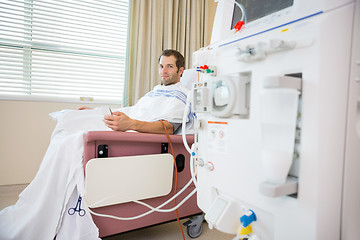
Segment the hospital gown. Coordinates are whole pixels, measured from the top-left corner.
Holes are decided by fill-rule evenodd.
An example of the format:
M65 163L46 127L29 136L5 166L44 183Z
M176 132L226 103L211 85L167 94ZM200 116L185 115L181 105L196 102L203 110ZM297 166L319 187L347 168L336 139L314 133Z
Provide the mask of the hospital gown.
M90 130L109 130L103 122L103 115L100 109L79 111L75 110L66 110L50 114L57 122L49 146L36 176L26 189L20 194L18 202L14 205L3 209L0 213L0 240L17 239L53 240L55 236L57 240L67 239L82 239L87 240L98 239L98 230L92 219L85 202L81 198L84 193L83 148L83 134ZM157 86L138 101L135 106L119 109L132 118L144 121L166 120L173 123L181 123L188 90L179 83L168 86ZM189 121L193 115L189 114Z

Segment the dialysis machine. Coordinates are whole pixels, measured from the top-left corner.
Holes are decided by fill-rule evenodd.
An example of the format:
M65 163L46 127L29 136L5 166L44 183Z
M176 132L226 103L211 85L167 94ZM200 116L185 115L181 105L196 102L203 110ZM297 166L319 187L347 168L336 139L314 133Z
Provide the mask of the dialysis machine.
M359 1L349 0L236 0L219 0L213 28L211 45L193 53L193 64L199 72L199 82L193 85L191 105L197 116L195 127L199 138L193 152L197 167L198 206L205 212L205 218L210 226L227 233L237 234L237 239L245 238L266 240L327 239L358 239L360 235L359 225L360 219L360 110L360 36Z

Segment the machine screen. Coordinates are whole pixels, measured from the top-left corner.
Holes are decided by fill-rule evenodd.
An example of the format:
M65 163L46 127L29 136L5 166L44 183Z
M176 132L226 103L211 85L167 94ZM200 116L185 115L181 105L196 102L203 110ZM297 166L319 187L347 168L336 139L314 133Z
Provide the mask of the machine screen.
M247 23L258 19L268 15L286 8L292 6L294 2L294 0L235 0L245 8L246 14ZM237 22L241 20L242 14L240 8L238 7L234 4L234 9L232 22L231 29L233 29Z

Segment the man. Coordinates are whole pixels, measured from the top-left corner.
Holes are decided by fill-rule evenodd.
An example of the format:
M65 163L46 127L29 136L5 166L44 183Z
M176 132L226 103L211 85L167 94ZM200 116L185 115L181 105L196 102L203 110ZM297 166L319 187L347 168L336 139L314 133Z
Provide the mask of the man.
M167 101L167 110L175 107L172 102L168 101L171 97L177 97L182 100L183 103L186 103L186 94L188 90L183 87L180 82L180 78L184 70L185 61L183 56L179 52L169 49L163 51L159 58L159 74L161 78L161 86L156 86L153 91L144 96L147 99L140 99L137 105L149 105L144 102L151 100L148 96L155 94L158 98L161 94L166 95L173 94L170 98L157 101L163 109L164 108L162 100ZM105 121L106 126L115 131L128 131L130 130L147 133L165 133L164 127L160 121L141 121L139 116L138 119L131 118L123 112L117 111L110 115L105 116ZM175 122L163 121L169 134L173 134L178 128L181 122ZM156 104L152 106L156 109ZM179 106L182 113L183 109ZM83 110L87 108L79 108ZM143 111L147 109L142 108Z
M140 132L157 133L164 133L164 127L160 121L164 122L168 132L173 133L181 123L186 102L186 94L188 90L180 84L180 77L184 70L184 61L181 54L173 50L165 50L159 58L159 72L162 84L157 86L150 92L140 99L136 105L121 109L108 116L103 117L102 112L97 109L86 111L69 110L50 114L57 122L49 146L36 176L26 189L20 194L18 202L14 205L0 211L0 239L28 239L47 240L56 238L57 240L66 239L89 240L98 239L98 230L93 221L85 203L81 201L84 191L84 175L82 159L83 151L83 134L90 130L106 130L125 131L132 130ZM71 214L71 209L80 210L80 206L83 214ZM80 109L88 109L84 107Z

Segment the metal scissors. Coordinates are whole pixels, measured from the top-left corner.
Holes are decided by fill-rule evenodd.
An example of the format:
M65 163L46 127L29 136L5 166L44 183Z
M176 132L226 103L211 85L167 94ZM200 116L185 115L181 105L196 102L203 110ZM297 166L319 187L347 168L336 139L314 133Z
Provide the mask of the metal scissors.
M81 204L82 198L83 197L79 196L76 206L73 208L69 208L68 213L69 215L73 215L76 212L78 212L79 216L81 216L81 217L85 215L86 213L87 212L83 209L81 209Z

